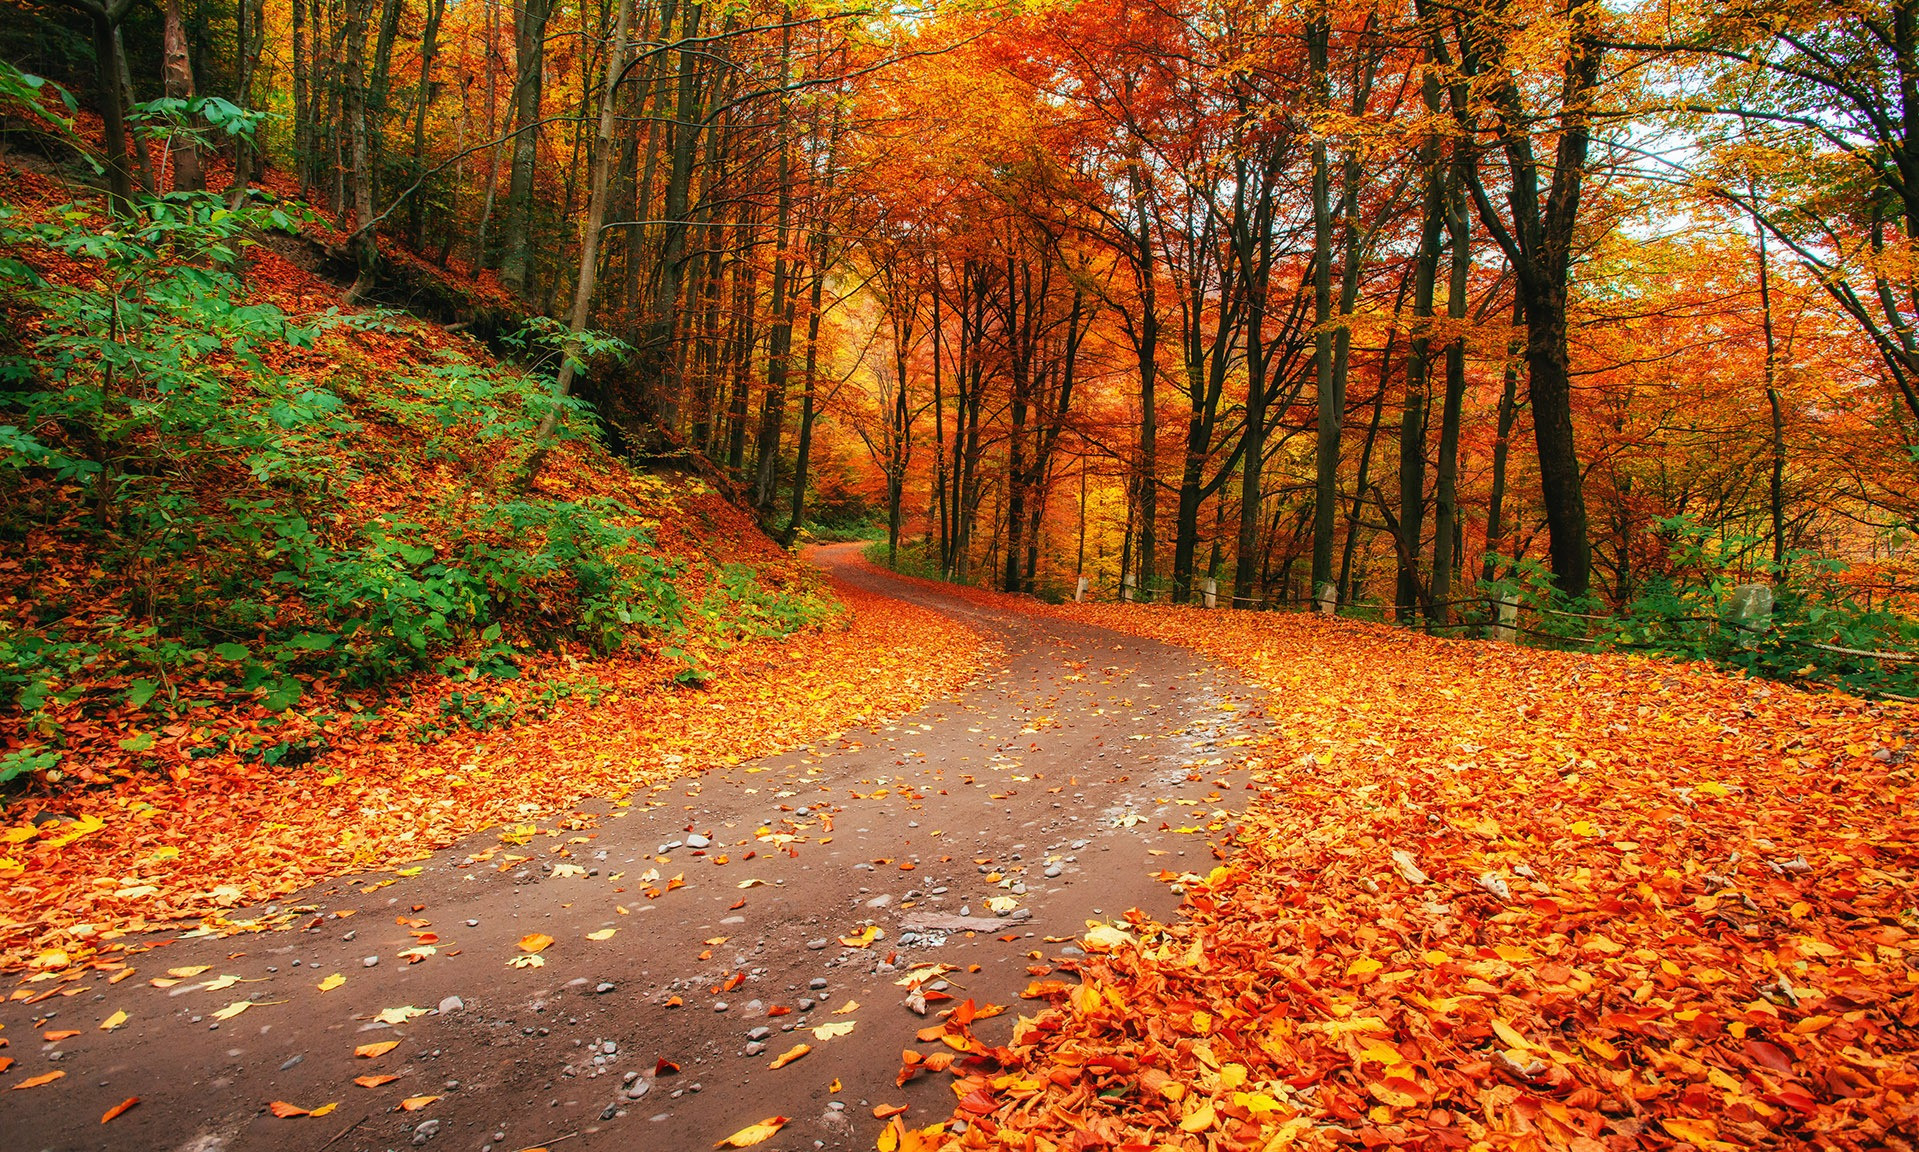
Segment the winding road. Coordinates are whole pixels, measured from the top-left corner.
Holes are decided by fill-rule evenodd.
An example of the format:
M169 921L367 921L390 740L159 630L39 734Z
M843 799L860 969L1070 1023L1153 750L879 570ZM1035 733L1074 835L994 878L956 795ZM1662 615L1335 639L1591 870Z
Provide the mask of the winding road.
M1003 1042L1023 1004L1017 994L1093 920L1172 912L1179 897L1154 874L1210 868L1210 843L1249 797L1239 747L1256 735L1264 700L1229 673L1190 652L874 570L847 544L813 552L834 579L955 616L982 635L1000 656L970 688L892 723L636 795L631 807L586 805L594 826L568 831L547 818L529 845L503 845L497 829L435 854L415 875L376 888L377 877L325 883L280 905L312 907L305 931L171 943L142 968L125 1028L103 1033L104 987L48 1003L0 1007L18 1077L64 1070L61 1091L0 1092L0 1143L9 1149L372 1150L420 1146L478 1152L699 1149L775 1114L790 1119L763 1149L872 1148L878 1106L907 1105L906 1122L923 1126L952 1112L949 1076L924 1076L896 1087L901 1052L929 1022L905 1005L914 968L932 992L1008 1008L975 1028L988 1043ZM208 969L168 990L144 984L155 964ZM553 937L534 965L508 967L529 933ZM272 1116L268 1101L336 1109L319 1116ZM132 1095L142 1103L103 1127L101 1113ZM401 1005L430 1011L395 1024L375 1017ZM249 995L254 1005L222 1022L212 1012ZM773 1060L802 1042L812 1051L776 1071ZM411 965L400 953L425 941L435 954ZM379 1056L355 1058L356 1045L398 1042ZM208 991L203 983L228 974L247 982ZM348 980L324 994L315 985L333 972ZM369 1089L354 1077L396 1077ZM407 1112L403 1098L438 1097ZM851 948L870 925L884 934Z

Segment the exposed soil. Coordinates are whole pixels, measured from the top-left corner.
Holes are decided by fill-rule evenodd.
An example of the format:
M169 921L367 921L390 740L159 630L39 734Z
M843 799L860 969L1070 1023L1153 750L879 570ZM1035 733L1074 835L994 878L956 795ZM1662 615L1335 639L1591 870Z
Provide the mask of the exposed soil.
M313 907L309 929L251 937L179 940L133 958L138 975L110 988L102 979L75 995L0 1007L14 1082L59 1069L65 1078L27 1091L0 1091L0 1125L8 1149L381 1149L423 1146L504 1152L559 1143L566 1151L699 1149L770 1115L791 1119L765 1149L871 1148L878 1104L910 1104L907 1121L924 1125L951 1112L950 1076L927 1074L896 1088L901 1053L943 1008L968 998L1009 1008L974 1029L988 1043L1005 1042L1027 983L1093 919L1117 919L1133 906L1164 918L1179 899L1155 874L1210 868L1209 829L1229 824L1251 785L1236 764L1263 711L1258 693L1200 656L1151 641L971 599L867 568L848 544L815 552L835 578L950 613L994 640L1005 657L970 689L890 725L674 784L627 808L587 806L601 818L580 830L543 817L530 844L503 843L496 829L433 856L418 874L376 888L382 876L328 882L281 904ZM951 964L949 1000L922 1019L903 1004L902 976L926 963ZM539 967L508 967L529 932L554 937ZM322 1117L276 1118L268 1102L339 1107ZM167 990L145 983L170 967L211 967ZM685 885L649 900L641 878L650 868ZM400 1005L434 1010L397 1026L373 1018ZM411 965L399 954L434 932L436 954ZM391 1039L400 1045L375 1059L355 1059L355 1046ZM885 934L863 949L841 945L870 922ZM801 1041L813 1051L778 1071L769 1063ZM255 1005L222 1024L211 1013L248 996ZM142 1103L103 1127L98 1117L131 1095ZM851 1020L854 1031L822 1041L810 1029ZM200 985L223 974L254 982L208 991ZM986 899L1012 895L1018 909L996 916ZM381 1073L399 1078L370 1090L352 1079ZM117 1009L129 1018L116 1032L97 1029ZM415 1112L397 1106L413 1096L439 1096ZM43 1044L41 1034L70 1028L80 1035ZM320 979L337 972L346 984L320 993ZM760 830L796 837L783 847ZM654 1076L662 1059L681 1070Z

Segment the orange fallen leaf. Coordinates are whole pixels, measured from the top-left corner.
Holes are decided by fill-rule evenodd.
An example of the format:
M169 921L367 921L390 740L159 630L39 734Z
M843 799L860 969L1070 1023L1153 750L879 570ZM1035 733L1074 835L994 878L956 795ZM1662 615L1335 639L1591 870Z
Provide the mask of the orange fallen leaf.
M71 1038L83 1034L78 1030L61 1030L55 1031L51 1030L43 1033L42 1039L49 1043Z
M272 1115L279 1118L290 1118L310 1115L310 1110L301 1107L284 1101L272 1101L267 1106Z
M365 1044L355 1047L354 1055L359 1058L375 1058L381 1056L397 1047L401 1041L395 1040L390 1040Z
M439 1094L409 1097L401 1101L399 1107L403 1110L411 1112L421 1109L440 1099Z
M13 1090L29 1089L51 1083L65 1076L65 1071L56 1070L30 1078L12 1086Z
M528 953L538 953L554 943L554 938L544 933L528 933L517 942L520 949Z
M141 1099L137 1097L130 1097L108 1109L101 1117L100 1123L104 1125L127 1111L139 1103Z
M392 1074L372 1074L353 1078L353 1083L362 1087L375 1088L399 1080L399 1076Z
M790 1064L811 1052L811 1046L802 1042L789 1049L778 1056L772 1061L770 1067L776 1070Z
M908 1111L908 1105L883 1105L875 1106L872 1110L873 1118L883 1120L900 1115Z

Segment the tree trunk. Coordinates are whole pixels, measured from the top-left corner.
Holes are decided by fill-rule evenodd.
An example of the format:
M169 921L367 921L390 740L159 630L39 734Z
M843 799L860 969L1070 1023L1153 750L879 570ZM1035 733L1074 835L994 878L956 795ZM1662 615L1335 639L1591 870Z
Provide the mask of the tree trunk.
M425 128L427 115L432 99L432 69L437 54L439 30L447 0L428 0L428 8L422 36L419 89L415 103L412 151L412 171L415 182L425 180ZM425 209L426 191L424 186L415 189L409 203L409 231L415 251L423 251L426 246Z
M163 65L164 93L171 98L191 101L196 94L186 35L182 0L166 0L164 11L163 40ZM174 190L196 192L205 190L204 168L196 136L190 130L178 144L169 138L167 151L173 174ZM239 0L243 9L246 0Z
M1324 136L1315 135L1311 154L1314 233L1313 269L1314 285L1314 357L1317 404L1313 552L1310 596L1317 596L1317 589L1332 579L1332 549L1335 530L1344 400L1333 371L1333 335L1329 328L1332 312L1331 273L1331 195L1329 157ZM1323 3L1306 30L1312 97L1315 105L1323 108L1328 98L1328 60L1329 20Z
M595 151L591 170L588 214L581 228L579 265L569 322L570 337L563 346L560 367L554 389L556 404L544 414L534 436L533 450L524 468L521 490L531 484L546 454L561 411L558 402L570 395L582 347L579 337L588 327L597 280L601 236L605 223L614 128L617 83L623 67L632 0L620 0L606 59Z
M505 246L501 269L501 282L509 290L523 297L527 288L533 215L533 200L541 111L545 29L551 13L552 0L522 0L515 10L516 78L512 96L515 131L505 218L502 229Z
M1466 316L1466 296L1470 267L1470 232L1465 199L1463 154L1456 154L1445 191L1446 223L1451 251L1446 314L1455 327L1445 347L1446 379L1436 469L1434 557L1428 618L1432 624L1449 624L1453 574L1459 558L1455 548L1458 527L1457 484L1459 438L1466 384L1464 335L1460 329ZM1437 81L1430 84L1429 110L1436 118L1439 111Z
M356 262L356 278L345 296L348 303L360 302L372 289L378 269L377 237L374 225L373 186L367 83L364 55L372 0L349 0L347 11L344 101L351 147L350 174L354 229L348 243Z

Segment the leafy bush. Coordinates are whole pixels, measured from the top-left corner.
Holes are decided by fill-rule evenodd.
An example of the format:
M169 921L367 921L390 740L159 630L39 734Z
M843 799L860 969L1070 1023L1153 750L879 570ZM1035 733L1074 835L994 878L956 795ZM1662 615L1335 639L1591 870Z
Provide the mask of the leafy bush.
M602 653L682 628L675 566L655 556L636 510L605 500L552 500L476 488L423 514L365 516L349 491L382 470L471 453L498 460L500 441L524 437L556 403L545 378L446 360L390 380L342 343L329 388L289 369L331 329L358 328L408 335L414 326L388 315L335 313L298 323L271 303L250 302L239 268L260 233L297 227L297 216L275 204L186 193L142 198L131 215L108 222L80 205L36 213L0 205L0 294L19 339L0 351L0 538L10 543L23 607L0 620L0 699L25 714L25 730L58 744L64 715L146 709L170 714L237 701L290 709L315 676L366 686L424 667L461 675L514 676L516 653L572 639ZM364 451L354 401L372 418L429 434L399 442L399 458ZM35 744L0 761L7 777L47 768L56 749Z
M1672 541L1665 571L1648 578L1642 591L1630 602L1610 614L1593 600L1570 604L1552 590L1549 573L1537 562L1515 564L1513 579L1487 587L1489 593L1517 592L1525 624L1544 640L1583 641L1597 647L1651 652L1712 663L1768 679L1825 683L1859 693L1919 696L1919 664L1859 654L1865 652L1909 653L1919 647L1919 620L1861 603L1843 580L1846 564L1808 554L1790 554L1782 565L1764 563L1742 572L1737 558L1750 555L1756 541L1712 533L1685 516L1658 521L1657 529ZM1736 588L1749 583L1766 583L1773 597L1772 613L1763 630L1744 624L1734 617Z

